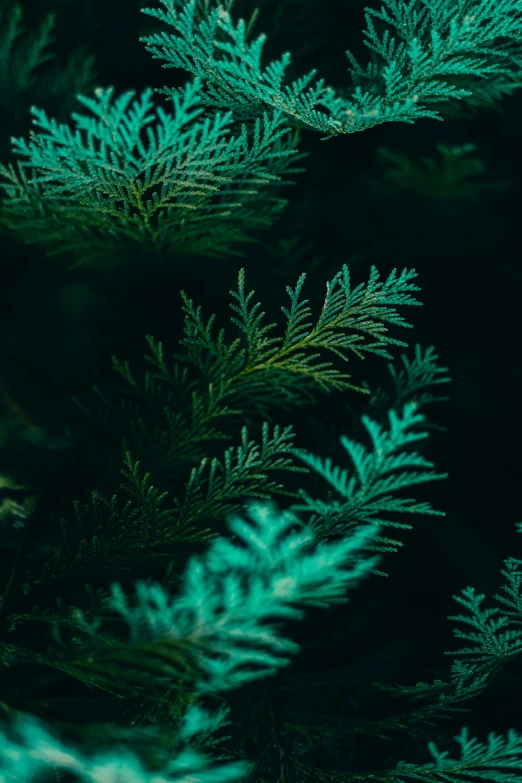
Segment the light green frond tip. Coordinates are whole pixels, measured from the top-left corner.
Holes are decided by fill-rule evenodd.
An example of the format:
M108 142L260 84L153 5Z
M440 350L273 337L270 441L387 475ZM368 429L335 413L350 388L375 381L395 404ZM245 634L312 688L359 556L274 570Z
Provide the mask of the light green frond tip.
M429 743L428 748L434 760L431 764L417 765L401 762L392 773L379 779L399 781L412 779L429 783L455 783L464 779L477 779L489 781L493 783L514 783L522 779L522 736L512 729L505 735L499 735L492 732L488 735L487 741L483 743L476 738L470 736L468 728L464 727L459 734L454 738L460 747L460 758L456 759L450 757L448 751L440 751L434 743ZM371 778L378 778L372 774Z
M190 747L189 743L200 735L216 729L223 723L222 719L198 708L189 707L179 729L178 745L165 766L161 769L148 770L141 760L125 747L117 747L109 752L88 754L66 744L47 730L42 722L31 716L24 716L9 728L8 734L0 729L0 783L53 781L59 773L70 773L82 783L155 783L194 783L231 783L244 777L248 770L248 764L242 761L216 762L195 747Z
M233 517L228 524L231 530L238 542L225 538L214 540L204 557L195 557L189 562L180 594L171 598L160 584L138 582L135 600L131 603L119 584L113 584L109 606L128 622L132 639L153 641L167 638L183 640L193 648L197 665L196 692L215 692L235 688L249 681L271 675L290 663L289 656L299 651L299 645L281 634L280 623L286 619L302 619L307 606L325 607L346 601L345 592L356 585L376 565L376 558L362 553L370 545L377 532L376 526L368 526L337 542L316 544L312 530L299 522L294 514L279 511L271 504L254 503L248 507L248 517Z
M444 516L443 512L434 510L429 503L419 502L412 498L394 497L394 493L426 482L445 478L447 474L438 473L433 470L433 463L411 449L411 445L428 437L428 433L415 428L425 422L425 417L419 413L415 404L406 404L400 417L395 410L389 410L389 429L366 416L361 418L371 440L372 448L368 450L363 444L343 436L341 442L353 465L352 471L334 465L331 458L324 459L304 452L300 452L301 459L327 481L337 496L322 500L312 498L306 490L301 491L302 503L295 506L295 510L304 510L311 513L310 523L319 536L343 534L355 526L371 523L405 529L410 529L411 525L388 518L388 514L427 514ZM395 551L402 543L394 539L377 537L376 541L379 551Z

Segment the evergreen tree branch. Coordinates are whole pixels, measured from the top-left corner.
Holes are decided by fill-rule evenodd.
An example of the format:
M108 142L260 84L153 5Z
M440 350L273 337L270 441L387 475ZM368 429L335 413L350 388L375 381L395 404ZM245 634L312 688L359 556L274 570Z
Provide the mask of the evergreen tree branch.
M434 103L463 99L475 105L491 104L505 94L510 94L522 84L522 14L518 0L504 0L494 3L488 0L385 0L380 10L366 9L364 43L374 57L366 67L360 65L350 51L346 53L350 64L351 85L337 91L317 78L315 68L289 84L285 82L285 74L290 62L289 52L264 66L261 61L265 35L248 41L245 20L234 21L229 5L203 0L160 0L161 7L145 8L144 12L168 26L169 31L143 37L147 50L167 68L181 68L206 81L206 103L214 108L230 107L238 117L254 117L267 110L281 113L290 124L319 131L328 137L365 130L386 122L412 123L421 118L442 119ZM177 95L177 90L166 87L161 91L168 95Z

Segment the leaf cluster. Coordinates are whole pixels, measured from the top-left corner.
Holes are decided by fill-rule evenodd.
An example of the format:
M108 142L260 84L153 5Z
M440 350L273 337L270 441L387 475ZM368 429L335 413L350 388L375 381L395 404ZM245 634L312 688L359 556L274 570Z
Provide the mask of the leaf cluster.
M504 0L500 3L482 0L385 0L380 10L367 8L364 42L373 57L367 66L362 65L347 51L352 84L338 90L329 86L312 70L290 83L284 83L291 53L287 53L263 66L262 53L265 37L261 35L249 40L245 20L234 21L229 5L196 0L160 0L162 8L144 8L145 13L159 20L170 28L169 32L161 32L142 38L153 57L165 61L164 67L185 69L206 81L206 103L216 108L231 107L238 116L251 117L268 110L282 112L290 124L317 130L328 136L362 131L386 122L413 122L422 118L441 119L440 113L433 104L455 99L468 101L475 105L487 105L512 92L521 85L522 17L517 0ZM164 87L163 92L170 95L177 94L175 89Z
M110 263L116 256L129 263L135 253L150 254L158 261L173 254L179 257L196 254L219 258L238 252L237 245L249 240L248 230L268 226L286 203L278 191L288 175L299 170L290 165L296 158L296 138L276 114L258 119L249 135L244 125L238 134L233 132L231 111L205 117L201 101L201 85L197 80L188 84L174 100L171 112L154 106L150 88L135 99L132 90L115 98L113 88L97 88L92 97L77 97L90 114L73 113L74 128L48 117L44 110L33 108L34 123L39 130L28 143L24 138L13 139L13 150L26 159L17 165L0 166L1 185L5 193L2 218L5 225L28 242L42 244L50 254L73 253L78 263L95 260Z

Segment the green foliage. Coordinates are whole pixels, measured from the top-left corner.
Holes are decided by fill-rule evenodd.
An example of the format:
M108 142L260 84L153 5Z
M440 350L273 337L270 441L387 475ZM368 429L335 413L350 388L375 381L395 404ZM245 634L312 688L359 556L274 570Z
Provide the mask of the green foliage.
M173 597L164 584L139 581L132 602L118 583L112 585L112 596L91 592L91 605L84 612L60 605L60 613L36 612L30 617L10 615L14 627L29 621L52 624L62 649L56 658L13 647L3 651L4 662L32 660L106 693L148 701L155 714L165 709L170 717L180 716L197 695L223 693L278 672L300 648L288 635L282 623L303 618L305 607L325 607L344 601L346 589L355 587L362 577L375 571L377 560L370 550L379 549L378 524L373 519L331 542L320 540L310 525L301 523L293 511L277 511L271 503L248 505L248 518L235 516L229 523L232 538L217 537L204 555L191 558L179 586L176 573L169 581L179 587ZM141 476L137 466L127 459L127 494L132 495L137 516L133 519L130 504L125 508L125 523L118 528L117 518L105 519L98 532L100 539L120 535L129 553L140 534L141 557L158 551L158 539L168 535L182 544L183 532L161 508L166 496L151 485L149 476ZM124 619L130 631L130 639L123 642L114 622L117 617ZM407 447L411 441L404 426L401 434L395 431L396 450ZM89 566L101 566L105 554L99 546ZM382 439L376 439L374 459L379 461ZM404 460L404 487L408 482L408 459ZM422 421L405 410L405 419ZM208 539L208 531L200 530L200 540ZM80 514L75 527L81 533L82 519ZM98 502L99 521L103 519L104 510ZM112 557L112 569L118 571L118 560ZM66 561L69 544L61 554ZM49 764L58 757L49 754Z
M282 620L303 618L302 606L325 607L345 600L346 589L354 587L375 563L375 559L360 554L376 532L376 526L369 526L340 542L314 544L313 531L299 523L294 515L278 511L271 505L251 505L248 519L236 518L230 521L230 529L240 541L236 542L222 538L214 542L204 557L192 559L188 565L180 595L172 600L161 585L139 582L136 587L136 605L131 607L120 585L114 584L107 605L125 619L131 631L132 640L148 643L142 650L153 664L154 643L160 645L169 638L178 642L185 640L195 654L198 677L193 686L198 694L237 687L248 681L269 675L289 662L287 657L299 647L278 632ZM95 768L108 773L113 767L139 781L150 780L137 758L118 749L91 759L68 750L33 719L26 718L18 722L19 741L0 735L0 756L3 766L2 772L44 777L54 768L70 769L86 780L92 780ZM184 747L165 768L164 774L172 775L181 770L201 774L200 780L206 781L205 770L212 762L190 747L190 740L198 733L215 731L223 721L189 705L185 713L179 735ZM89 663L96 683L97 645L101 648L101 663L110 637L104 641L99 622L89 625L80 611L77 615L80 627L93 637L94 644L82 666L88 681ZM225 767L208 769L209 780L232 780L244 774L246 767L243 762L233 762ZM120 662L132 669L137 652L131 645ZM160 671L157 658L155 676L168 671L164 663ZM142 672L147 662L142 658L140 667Z
M290 123L318 130L328 136L364 130L386 122L398 121L411 123L420 118L441 118L433 103L464 99L476 105L489 104L511 92L521 85L522 18L518 0L503 0L494 4L489 0L419 0L386 0L381 10L367 9L364 42L374 57L365 68L348 52L352 85L337 92L311 71L290 84L283 84L291 55L287 52L263 67L261 59L265 37L261 34L249 42L245 20L233 21L229 6L203 0L160 0L162 8L147 8L143 11L169 26L173 31L157 33L142 38L153 57L167 61L164 67L185 69L206 81L206 100L209 106L232 108L238 116L253 117L267 110L282 112ZM176 94L177 90L165 87L163 93Z
M388 519L388 514L427 514L444 516L443 512L432 510L430 503L419 503L412 498L396 497L392 494L418 484L447 477L433 471L433 463L406 447L427 437L427 432L414 431L414 427L422 423L424 418L412 403L404 407L402 419L393 409L389 413L389 431L384 430L381 425L364 415L362 420L371 440L372 447L369 451L361 444L342 436L341 443L353 463L353 472L333 466L331 458L324 459L304 453L300 455L304 462L326 479L340 500L330 497L325 501L312 498L306 491L300 490L303 503L295 506L296 510L304 509L311 514L310 524L320 537L344 534L360 524L377 523L382 527L392 527L411 530L412 525ZM400 541L386 537L376 537L376 551L395 551L402 545Z
M490 678L519 655L522 651L522 560L511 557L504 561L504 568L501 572L507 582L501 587L502 593L494 595L499 606L485 609L482 605L486 595L477 593L473 587L469 586L459 595L454 596L455 600L467 610L467 614L461 614L448 618L463 623L467 630L454 629L455 636L472 644L455 651L446 654L466 658L466 664L457 660L453 667L454 675L467 671L485 680Z
M519 625L522 623L522 560L510 557L505 562L505 569L500 572L506 579L507 584L501 588L505 595L497 594L495 597L497 601L503 605L501 609L503 616L509 619L512 624ZM517 525L517 531L522 533L522 530Z
M280 472L303 472L302 468L295 465L292 428L269 427L266 422L263 426L261 444L249 439L246 427L242 429L240 446L227 448L222 459L203 457L198 465L192 469L187 481L179 489L179 493L158 490L152 483L150 472L143 475L139 465L127 452L122 472L123 481L118 494L108 497L98 491L93 492L89 502L82 505L76 502L74 518L62 521L62 542L45 564L40 578L30 571L27 576L26 592L34 591L41 584L69 573L81 572L91 568L110 570L118 568L127 574L132 568L172 564L194 545L214 537L216 533L209 524L215 525L240 509L247 497L269 498L292 493L271 476Z
M484 595L477 593L473 587L466 587L460 595L453 596L455 600L466 609L467 613L448 617L464 625L467 629L455 628L454 633L457 638L464 640L472 644L446 654L454 657L451 686L453 696L469 698L482 691L494 674L519 655L522 650L522 594L521 590L522 580L521 561L514 558L508 558L501 573L506 579L506 583L502 588L503 594L497 594L495 597L500 606L489 608L483 608ZM443 683L437 682L432 686L421 683L409 692L415 698L424 697L431 691L446 687ZM465 657L465 662L461 661L459 657Z
M410 529L402 515L444 515L428 502L403 496L415 486L445 477L420 450L428 438L427 422L418 407L445 399L431 388L449 380L433 349L417 347L400 372L391 365L392 393L355 385L340 365L368 354L390 359L390 347L405 343L389 335L390 326L409 327L398 308L417 304L414 270L393 271L382 280L373 266L367 282L354 285L347 264L329 282L318 314L303 293L306 275L298 269L280 327L268 320L241 270L231 297L231 335L182 291L183 330L177 353L167 359L162 344L149 337L149 369L140 377L127 362L113 361L124 390L120 405L98 392L106 411L101 415L124 436L120 485L112 495L98 490L76 505L58 529L57 515L32 517L33 506L0 505L8 567L0 605L15 640L0 639L1 710L11 723L0 735L0 783L41 779L149 783L224 783L249 776L248 783L272 783L270 760L278 755L280 782L359 781L455 783L467 777L509 783L520 780L522 740L515 731L480 742L463 730L457 738L462 756L455 760L431 742L432 764L400 762L396 769L337 771L301 757L298 736L316 753L321 740L345 742L347 734L385 738L390 731L414 732L463 710L463 704L484 691L500 668L520 654L522 642L522 560L506 560L506 585L495 609L483 609L484 597L468 587L456 599L468 612L453 618L468 628L455 634L468 645L455 652L450 677L412 686L379 686L410 703L404 711L384 718L298 715L273 693L295 691L308 708L310 678L284 679L287 666L305 647L294 623L317 610L346 602L346 592L377 571L381 553L396 551L402 542L387 536L385 528ZM152 90L115 96L112 87L79 98L90 114L73 114L74 128L49 117L47 107L32 110L37 132L12 142L21 163L0 168L3 189L2 226L53 254L71 253L78 262L195 257L229 258L259 228L269 225L285 205L279 189L296 170L298 135L287 126L314 128L328 137L389 122L441 117L444 102L463 99L471 106L488 105L522 85L522 9L518 0L385 0L380 10L367 9L364 37L372 59L365 68L348 52L352 85L336 92L312 71L288 85L289 55L262 65L263 36L252 38L255 10L247 23L232 18L232 0L161 0L162 8L144 11L173 30L143 39L154 56L197 77L180 89L163 89L173 102L173 113L153 106ZM296 411L328 392L367 392L364 440L344 433L340 443L353 465L345 469L294 446L294 428L272 422L273 410ZM441 147L442 169L429 159L420 166L390 153L389 184L442 197L470 195L481 166L471 147ZM48 16L36 38L22 40L18 5L0 20L0 77L28 95L49 54L52 18ZM281 263L301 267L307 248L290 235L267 251ZM0 490L9 493L29 488L0 473ZM327 499L313 498L313 480L327 480ZM234 737L221 736L229 711L235 719ZM355 646L359 624L343 617ZM302 472L310 479L298 492L294 485ZM70 721L73 705L80 706L78 723ZM103 479L111 485L112 454ZM275 496L287 498L285 509L275 507ZM75 75L88 79L88 64Z
M267 419L275 407L288 410L315 400L318 391L369 391L351 384L349 374L340 371L327 356L346 362L352 354L361 359L368 354L389 358L387 346L406 344L388 335L388 324L409 328L396 306L420 304L412 294L420 289L411 281L415 278L414 270L392 271L384 281L373 266L368 282L353 286L348 266L344 266L327 285L325 297L318 316L314 317L308 300L302 297L306 275L302 273L294 288L288 286L289 306L280 308L286 318L281 336L272 336L277 324L267 324L260 303L253 300L255 292L246 288L244 270L240 270L237 289L231 292L232 323L238 335L227 341L224 328L215 331L215 316L205 319L200 308L182 291L184 327L179 352L173 355L173 362L167 360L162 343L148 337L151 352L146 358L152 369L139 381L129 364L114 360L114 368L125 382L128 393L118 408L98 390L103 404L97 415L102 419L115 422L121 417L139 455L147 453L173 470L178 465L197 464L204 456L208 443L227 438L224 428L231 420L257 415Z
M160 585L137 583L135 607L131 607L119 585L113 585L110 606L123 616L131 629L132 639L160 640L166 636L185 641L196 647L198 680L195 684L196 692L211 692L238 687L251 680L268 676L290 663L288 656L299 649L298 645L279 634L278 625L284 620L304 618L301 607L314 606L325 608L334 603L344 602L346 589L357 585L363 575L368 574L377 559L361 555L360 550L366 548L376 533L376 526L368 526L339 542L314 544L314 536L310 528L300 525L294 514L277 511L273 506L254 504L248 510L249 519L231 518L229 527L239 541L221 538L213 542L205 556L190 560L180 595L171 600Z
M296 136L289 133L277 114L257 120L250 135L244 125L238 135L231 132L231 113L218 113L211 117L202 117L201 84L195 80L174 97L172 114L153 104L150 89L134 100L132 90L114 99L112 88L97 88L93 97L79 96L79 100L92 114L72 114L76 128L58 124L42 110L33 107L34 124L41 130L28 143L24 138L13 139L13 149L26 159L17 166L0 167L6 197L3 206L3 222L27 242L40 243L52 254L73 252L79 261L111 262L116 255L128 263L133 254L140 251L161 259L170 254L183 255L198 253L218 258L238 252L236 245L249 240L248 231L269 225L286 203L277 192L285 175L298 171L288 166L296 158Z
M246 288L244 269L239 272L237 289L231 292L232 324L238 335L227 341L224 329L214 330L215 316L204 319L201 309L182 291L184 326L180 349L169 362L161 344L149 338L151 368L140 381L129 364L114 360L115 369L126 385L126 395L117 406L97 389L102 405L94 416L123 435L125 455L120 492L111 498L95 491L87 505L76 505L74 518L62 522L63 540L40 574L28 573L25 590L30 591L48 580L97 565L97 569L170 562L176 559L188 546L213 536L212 526L239 511L246 498L297 497L276 476L308 471L299 464L292 426L269 425L273 409L291 410L316 399L318 392L357 390L347 375L323 358L329 353L346 363L350 352L361 358L367 353L388 357L387 345L405 344L388 335L386 324L409 326L396 309L400 305L417 305L413 270L393 271L383 282L373 267L368 283L353 286L346 265L327 285L323 306L314 320L309 302L301 295L306 275L301 275L295 288L287 287L290 305L281 308L286 321L280 337L269 336L276 325L266 323L260 304L253 299L255 292ZM213 457L214 446L231 438L238 443ZM252 422L247 426L237 432L238 420ZM151 476L169 491L159 491ZM252 437L249 432L260 428L260 437ZM142 468L131 453L144 463Z
M319 316L314 324L308 300L301 298L306 275L302 273L294 289L286 287L291 305L281 308L286 318L284 337L266 337L276 325L263 323L264 313L259 311L260 303L251 304L254 291L246 292L244 270L240 272L237 292L230 292L236 301L231 306L237 317L231 319L243 335L240 343L237 339L229 347L224 344L224 333L220 332L215 343L211 338L213 318L206 324L202 321L199 309L195 309L192 302L185 297L185 337L182 343L186 349L186 361L198 367L203 367L206 381L213 384L222 373L233 375L228 368L240 370L242 376L260 373L262 378L267 371L287 374L285 385L295 376L302 382L310 381L326 390L355 388L347 382L348 376L335 370L331 362L317 361L321 356L320 350L329 352L347 362L350 351L361 359L367 352L390 359L386 345L405 345L402 341L389 337L387 324L405 327L410 326L395 309L395 305L416 305L420 304L411 294L419 288L410 282L416 275L415 270L392 271L386 280L382 281L376 268L372 266L368 283L353 287L348 266L344 266L327 285L325 299ZM242 383L241 396L252 397L256 392L246 391ZM254 385L248 377L247 384Z
M457 638L465 639L474 645L460 649L457 654L467 657L477 671L487 671L522 651L522 631L506 627L512 623L510 615L518 616L518 612L506 612L499 607L484 609L481 605L486 596L476 593L473 587L468 587L458 596L454 596L455 600L468 610L468 615L461 614L448 618L463 623L473 629L464 631L459 628L454 631ZM508 578L508 587L504 588L509 597L500 599L510 606L516 607L515 598L520 602L520 595L514 591L518 587L521 575L518 569L520 562L512 560L506 562L507 570L503 572Z
M346 589L357 585L361 578L375 570L376 558L362 552L378 548L380 523L373 518L354 532L331 542L321 542L310 525L303 524L293 512L279 512L270 504L250 504L247 517L236 517L228 523L234 538L217 538L203 556L190 559L178 595L172 598L161 584L137 582L135 600L131 603L119 584L112 585L112 595L100 603L124 619L132 636L124 647L103 630L103 611L88 617L82 612L73 613L79 629L88 635L82 656L68 664L57 664L62 670L104 689L148 672L149 694L174 672L196 696L234 689L250 681L276 674L300 648L282 633L282 621L302 619L304 607L325 607L345 600ZM138 755L116 748L93 757L67 747L33 719L21 719L14 727L21 739L1 736L0 755L4 774L21 773L43 779L54 769L69 769L84 780L93 780L93 766L107 774L113 767L141 782L151 779ZM432 742L428 747L435 762L424 764L399 763L396 769L347 774L346 780L372 779L390 783L413 779L433 783L458 781L462 775L483 778L499 783L514 780L512 771L520 768L521 741L512 729L505 737L491 733L486 744L470 737L466 728L455 738L461 747L460 759L451 759ZM178 770L198 775L199 780L233 780L248 773L246 764L240 761L218 766L212 759L191 743L200 732L207 743L225 718L226 710L213 717L190 702L184 709L176 738L170 730L168 762L162 750L156 749L155 768L175 781ZM407 468L423 466L406 447L422 436L406 432L421 416L406 406L402 420L390 410L391 433L386 437L373 422L365 422L374 442L373 462L355 442L347 444L360 474L402 468L404 480L395 484L399 488L415 482ZM485 679L479 668L454 666L454 676L463 682L473 674L474 687L444 694L445 683L437 681L431 686L420 683L411 689L398 687L394 690L413 699L440 696L431 707L414 709L407 715L371 726L361 720L360 731L383 735L383 728L407 730L415 723L428 723L446 713L459 711L457 704L479 693ZM503 623L493 619L494 612L480 609L482 598L469 589L458 599L470 612L471 617L451 618L470 623L480 633L456 634L480 644L476 649L463 649L457 654L486 653L489 662L495 643L499 657L505 657L506 634L497 634ZM507 614L520 624L520 561L506 560L507 587L499 601L508 607ZM116 663L127 670L111 677L107 667ZM296 760L296 768L306 776L306 765ZM385 452L404 448L402 462L398 455ZM317 770L321 778L332 779L325 770Z
M399 712L378 720L361 725L360 732L385 737L391 732L400 732L415 735L421 726L435 726L437 720L447 720L457 713L465 713L471 711L463 704L483 693L490 680L495 667L488 668L462 662L457 657L466 651L459 651L446 654L455 656L450 675L446 680L436 679L431 682L418 682L412 686L401 684L392 685L379 683L374 683L379 690L389 693L395 698L407 699L409 704Z
M513 730L509 730L506 736L489 733L486 744L470 736L468 728L463 728L455 738L460 747L461 754L459 759L450 758L447 751L440 751L434 743L429 743L428 748L434 760L430 764L420 765L403 762L398 763L396 770L387 770L384 774L378 772L366 775L365 779L377 780L390 782L409 780L419 780L425 783L449 783L471 778L492 781L492 783L513 783L520 780L522 760L522 737Z
M406 697L415 705L413 710L379 722L371 728L375 731L385 729L408 731L422 723L432 725L435 718L448 717L450 713L468 711L459 706L464 702L481 694L493 678L501 669L519 656L522 651L522 561L515 558L508 558L501 572L506 581L501 594L496 594L495 598L500 607L483 608L485 595L477 593L473 587L468 586L458 595L453 596L454 600L466 609L468 613L451 616L447 619L464 624L466 631L459 628L454 629L454 636L471 644L445 654L454 657L449 681L436 680L432 683L419 682L414 686L377 684L380 689L391 693L396 697Z
M2 781L17 780L49 780L61 772L74 774L81 783L95 783L102 776L108 780L134 781L134 783L153 783L158 780L158 769L148 768L136 754L125 746L115 747L109 752L96 752L88 754L80 751L48 731L43 723L29 716L23 716L18 718L12 731L13 739L0 730L0 775ZM217 764L198 745L199 734L205 739L205 733L209 733L226 724L224 712L213 714L194 706L189 708L180 723L176 736L172 738L170 757L163 758L162 773L170 783L186 783L190 780L197 780L201 783L227 783L243 778L247 769L246 762L236 761Z

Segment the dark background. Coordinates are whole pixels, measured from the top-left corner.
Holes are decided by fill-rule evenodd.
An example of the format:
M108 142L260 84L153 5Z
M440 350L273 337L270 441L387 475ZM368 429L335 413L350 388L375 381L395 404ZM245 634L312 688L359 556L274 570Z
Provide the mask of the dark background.
M405 547L385 559L386 583L376 577L358 590L348 607L311 618L315 636L329 641L328 665L341 665L384 650L372 679L405 683L447 676L451 659L442 653L459 648L446 617L458 612L451 596L469 584L492 596L500 586L502 560L522 552L514 524L522 517L519 497L522 367L520 359L520 175L522 171L522 94L515 94L494 111L482 111L439 122L425 120L413 126L395 124L325 141L312 132L302 132L302 148L310 154L295 185L287 189L288 207L282 217L241 260L200 260L189 268L176 265L106 272L92 268L67 269L68 259L47 259L41 252L4 237L1 241L0 367L6 392L50 437L71 439L73 447L43 460L31 456L30 478L43 491L41 514L55 520L106 479L92 427L70 400L73 395L88 401L92 384L111 385L110 356L137 360L145 351L144 335L152 333L174 351L181 323L178 290L183 288L223 325L228 319L228 293L242 264L269 316L285 303L284 286L293 283L316 255L321 259L309 276L308 296L319 305L326 283L343 263L349 263L358 282L365 280L373 263L384 276L395 266L416 268L423 307L403 311L415 329L393 335L424 346L433 344L454 382L443 390L452 398L429 412L448 431L435 433L427 450L439 471L449 472L449 479L420 489L417 495L447 513L445 517L418 518L411 532L402 534ZM96 55L97 84L115 86L118 91L183 83L185 75L162 70L137 39L157 28L154 20L139 13L141 2L51 0L24 4L28 29L49 10L57 11L57 54L62 57L81 44ZM299 53L295 73L317 66L320 75L339 87L346 76L345 48L362 55L363 1L353 0L345 8L336 0L282 5L279 18L268 0L262 6L256 30L269 32L268 57L286 50ZM379 145L416 157L436 155L436 143L459 144L473 142L486 167L482 183L505 182L505 188L486 190L463 204L397 191L395 198L379 198L362 175L382 176L376 157ZM455 728L467 722L483 736L484 730L522 729L516 675L511 669L498 678L495 689L475 703L473 718L456 719ZM327 427L347 431L346 405L359 406L357 395L322 397L310 414ZM267 247L294 235L312 247L299 266L271 260ZM354 359L350 371L355 382L386 383L386 362L371 356L362 363ZM299 444L327 455L332 444L315 439L305 415L278 418L295 423ZM5 111L0 126L2 160L10 160L8 137L28 132L28 119L11 120ZM355 683L334 693L337 699L355 698L350 709L364 711L364 698L370 699L368 684ZM396 756L413 761L418 747L403 746ZM248 14L254 3L237 1L237 12ZM57 98L48 111L64 112L65 102Z

